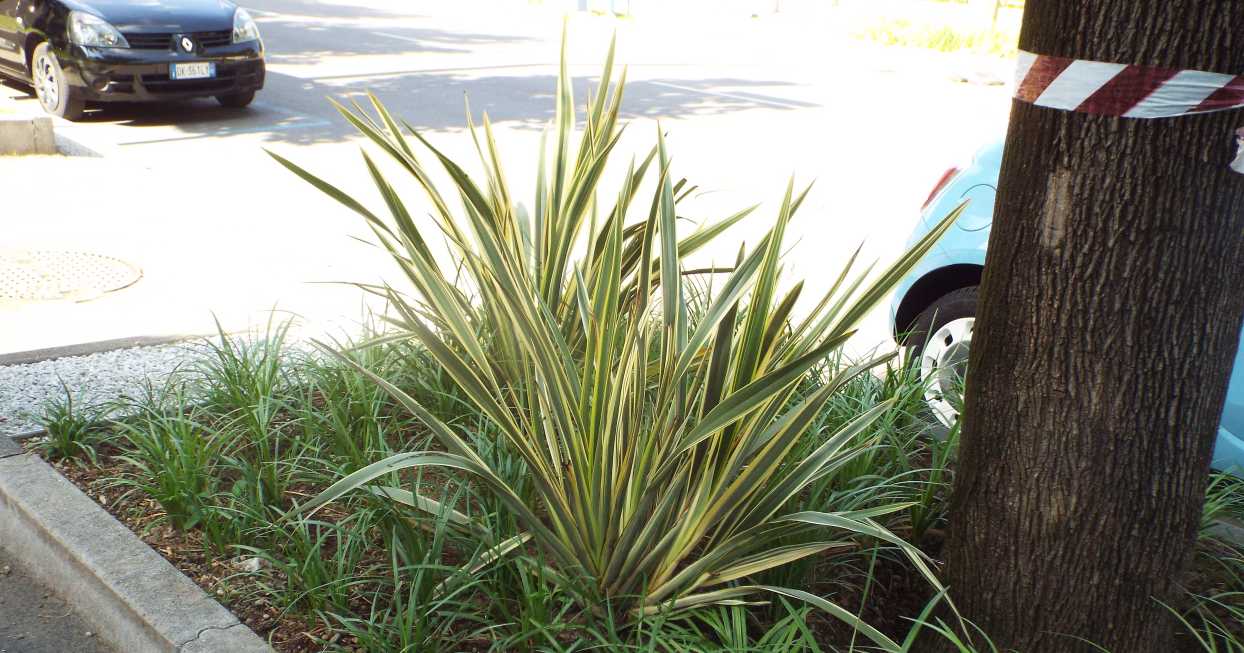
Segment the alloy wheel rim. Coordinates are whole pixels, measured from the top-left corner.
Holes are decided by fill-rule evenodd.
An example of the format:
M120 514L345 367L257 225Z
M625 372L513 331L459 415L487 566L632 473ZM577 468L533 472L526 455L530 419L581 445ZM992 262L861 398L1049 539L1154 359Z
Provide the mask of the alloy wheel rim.
M44 54L36 61L35 70L35 82L37 94L41 102L47 110L54 111L59 105L59 85L56 70L49 56Z
M944 325L932 335L921 354L920 364L921 378L925 385L924 398L935 418L949 428L958 420L962 397L963 380L966 372L974 325L974 318L959 318Z

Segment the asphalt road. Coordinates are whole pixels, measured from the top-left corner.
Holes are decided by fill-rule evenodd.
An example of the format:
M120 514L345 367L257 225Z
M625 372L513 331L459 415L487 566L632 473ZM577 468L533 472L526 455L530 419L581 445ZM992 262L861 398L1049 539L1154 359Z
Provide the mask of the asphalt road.
M99 640L81 618L65 601L31 578L25 569L15 563L0 548L0 653L111 653L113 649Z
M267 86L247 110L227 110L208 100L161 106L115 106L95 112L79 123L57 122L58 131L104 155L103 159L0 164L0 172L19 193L4 198L7 237L0 247L70 247L122 257L144 268L144 279L130 289L86 303L7 305L0 314L0 353L120 337L209 331L213 311L232 327L257 320L258 310L276 306L322 322L360 315L358 291L310 282L370 281L392 272L376 252L348 236L367 236L362 222L281 169L263 152L266 148L296 161L376 206L380 203L357 153L362 141L326 100L362 100L369 91L450 153L471 162L475 154L465 127L465 100L478 121L485 111L493 121L513 188L532 189L540 133L552 116L562 16L519 1L395 2L388 0L251 0L268 52ZM687 210L695 219L719 217L761 201L762 210L705 258L732 258L739 241L755 242L771 220L788 179L817 183L792 231L789 273L809 278L809 291L825 286L861 241L865 259L889 259L899 252L924 197L943 170L1004 128L1009 94L1003 87L956 81L972 73L974 61L873 48L845 38L829 11L761 16L682 16L628 20L582 14L570 17L568 56L581 103L616 32L619 63L630 66L623 117L629 124L617 164L602 186L609 189L629 154L647 152L659 127L667 132L676 172L701 187ZM885 341L884 318L879 311L860 337L864 347Z

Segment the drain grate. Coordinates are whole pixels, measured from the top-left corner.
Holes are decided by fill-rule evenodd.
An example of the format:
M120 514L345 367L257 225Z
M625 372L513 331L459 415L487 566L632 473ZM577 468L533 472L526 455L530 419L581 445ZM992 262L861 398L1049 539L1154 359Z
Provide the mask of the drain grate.
M143 277L141 269L122 260L103 255L81 252L43 250L35 251L0 252L0 301L47 301L60 300L87 301L103 294L130 286Z

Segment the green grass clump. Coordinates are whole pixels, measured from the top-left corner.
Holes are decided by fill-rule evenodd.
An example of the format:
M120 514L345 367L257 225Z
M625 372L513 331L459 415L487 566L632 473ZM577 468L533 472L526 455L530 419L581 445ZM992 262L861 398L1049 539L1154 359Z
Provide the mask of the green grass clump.
M159 503L169 523L177 529L187 530L200 524L218 484L216 472L221 448L221 436L201 427L192 416L156 412L148 408L136 417L119 423L118 432L122 448L128 451L119 458L130 464L135 471L116 481L117 485L139 490Z
M80 457L94 459L96 447L105 437L107 428L101 424L108 412L108 408L103 406L83 405L75 400L68 388L62 383L63 394L45 403L35 416L35 422L47 433L36 446L36 450L51 460L70 459Z

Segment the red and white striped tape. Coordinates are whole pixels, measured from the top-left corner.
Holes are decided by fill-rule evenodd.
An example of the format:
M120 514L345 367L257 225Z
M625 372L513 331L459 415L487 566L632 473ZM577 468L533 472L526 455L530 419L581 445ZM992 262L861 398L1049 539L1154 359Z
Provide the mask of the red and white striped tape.
M1133 118L1164 118L1244 107L1244 76L1198 71L1111 63L1038 55L1021 51L1018 58L1015 97L1038 106L1085 113Z

